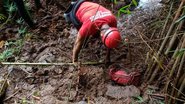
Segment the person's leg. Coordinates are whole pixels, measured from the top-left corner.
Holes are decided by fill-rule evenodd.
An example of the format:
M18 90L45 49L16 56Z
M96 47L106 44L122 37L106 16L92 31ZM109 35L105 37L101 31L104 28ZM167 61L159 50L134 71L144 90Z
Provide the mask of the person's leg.
M110 53L111 49L107 48L105 59L105 64L107 67L110 63L111 62L110 57Z

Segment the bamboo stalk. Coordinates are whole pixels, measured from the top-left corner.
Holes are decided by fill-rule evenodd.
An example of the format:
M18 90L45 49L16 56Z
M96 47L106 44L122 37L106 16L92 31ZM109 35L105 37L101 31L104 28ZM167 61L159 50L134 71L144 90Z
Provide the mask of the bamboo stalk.
M175 72L176 67L179 66L177 75L174 80L176 80L174 82L174 86L177 87L181 85L177 85L177 83L179 80L180 74L182 69L181 69L180 68L181 65L181 67L182 68L181 64L180 66L179 64L178 64L181 59L181 63L183 59L183 57L182 56L178 56L175 60L175 63L174 63L172 68L170 72L169 78L170 80ZM181 38L181 43L178 44L181 45L180 48L177 49L181 49L185 47L185 32L182 39ZM174 87L171 92L172 97L173 96L177 96L178 91L176 94ZM176 101L173 99L169 99L169 103L170 102L174 103Z
M178 83L181 83L179 90L178 94L177 92L177 97L179 97L181 93L179 92L183 92L183 91L185 87L185 73L183 77L182 76L183 81ZM180 81L180 80L179 79L179 81Z
M170 98L175 100L180 101L183 103L185 103L185 100L174 97L170 95L166 94L166 96L170 97ZM171 102L168 101L166 103L168 104L171 103ZM169 102L169 103L167 103L168 102Z
M184 20L180 22L176 30L175 29L175 34L173 36L170 41L167 49L165 53L165 55L167 55L171 49L175 42L178 36L177 32L178 32L179 29L180 31L184 22ZM182 13L182 17L183 16L185 11ZM184 8L184 10L185 10L185 9Z
M181 60L180 64L176 78L177 78L177 82L179 78L183 69L183 65L185 61L185 54L183 54L183 56Z
M167 49L164 54L167 55L169 54L170 50L175 42L176 38L180 35L177 35L177 32L182 26L183 21L182 20L179 26L178 24L178 27L175 32L175 33L170 41L169 45ZM179 48L178 49L178 45L169 63L167 68L171 66L174 62L174 57L175 59L176 53L177 53ZM167 71L169 69L165 69L162 73L158 80L159 82L161 80L163 76ZM156 69L157 71L156 72L160 69ZM176 64L178 61L176 62L175 60ZM153 80L152 78L151 81ZM180 43L179 42L179 44L180 44ZM174 67L175 69L175 66ZM159 68L159 67L158 66L158 68ZM173 69L173 68L172 67L172 69Z
M173 65L171 72L170 70L170 74L169 78L171 78L175 70L176 65L175 67L175 65L180 61L181 56L178 56L174 64L174 67ZM185 47L185 39L184 37L183 42L181 48L181 49ZM185 35L184 34L184 36L185 36Z
M173 0L170 6L170 9L165 22L162 30L160 36L163 36L161 38L165 36L163 35L165 30L166 30L167 25L170 19L171 14L174 3L174 2Z
M185 72L179 80L178 83L175 87L175 88L174 87L171 93L171 96L175 96L173 97L178 98L178 94L179 92L179 96L184 88L185 84L184 80L185 82L184 78L185 80ZM169 102L173 102L171 103L174 104L176 101L176 99L169 99ZM176 90L176 88L176 87L180 89L178 90L179 89ZM176 83L177 83L177 82L176 81ZM177 92L174 91L177 90L175 91Z
M175 20L179 17L180 13L181 10L184 3L183 1L182 1L179 8L178 8L177 12L175 16L168 32L166 36L168 37L171 33L175 25ZM176 30L175 31L175 35L173 35L172 39L171 39L168 47L166 51L165 50L165 54L166 56L169 52L169 51L173 45L175 41L175 39L176 39L178 35L177 34L177 29L178 31L181 27L182 21L180 25L179 24ZM149 80L149 83L152 82L158 72L160 68L160 63L158 63L157 67L154 71L154 75L153 73ZM159 57L159 56L164 49L165 44L167 44L167 42L168 38L165 38L164 41L163 41L161 46L157 54L157 57ZM155 66L156 62L155 60L154 65L154 66L151 67L153 68Z
M167 68L171 68L172 66L175 61L176 54L177 54L181 46L180 47L180 42L179 45L175 50L175 52L174 52L172 57L170 61L167 66ZM163 76L167 73L168 70L166 68L162 73L158 80L159 82L161 80ZM184 32L183 37L185 37L185 33ZM184 42L183 44L185 44ZM182 40L181 39L181 41L182 41Z
M175 50L175 52L174 52L172 57L170 61L167 66L167 68L163 71L158 80L159 81L164 77L167 72L168 70L169 72L168 68L169 70L172 66L174 64L176 55L180 48L179 47L181 46L178 46ZM179 45L180 45L180 44L179 43Z
M24 62L26 63L22 62L0 62L0 65L35 65L48 66L54 65L58 66L69 65L74 65L75 67L75 64L73 63L34 63ZM103 64L103 62L87 62L83 63L79 63L82 65L92 65Z
M183 7L185 1L183 1L185 0L181 1L181 3L177 11L175 16L169 29L166 36L164 37L169 37L169 36L172 32L175 26L175 22L178 18ZM168 38L165 38L161 45L161 46L157 54L157 56L159 56L163 50L166 45L166 44L168 40Z

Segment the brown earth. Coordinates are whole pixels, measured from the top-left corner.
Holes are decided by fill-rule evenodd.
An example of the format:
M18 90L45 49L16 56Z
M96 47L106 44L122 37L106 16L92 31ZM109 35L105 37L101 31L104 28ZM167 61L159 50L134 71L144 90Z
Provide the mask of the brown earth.
M101 104L127 104L131 102L137 102L132 98L140 95L139 89L134 86L123 86L113 85L108 76L108 68L103 64L98 65L81 65L81 67L67 66L68 65L62 66L5 66L1 68L0 72L3 76L7 71L7 70L11 71L9 78L9 87L8 87L4 103L7 104L19 103L22 104L69 104L73 103L82 104ZM66 63L71 62L73 45L75 38L74 29L70 25L66 24L63 17L63 13L69 3L64 1L63 3L57 2L52 1L48 3L48 9L46 8L42 9L37 12L33 12L33 18L38 22L37 29L30 29L29 31L32 35L26 40L19 56L17 60L24 62L59 62ZM127 71L131 71L137 69L141 70L145 70L144 60L145 50L142 44L137 45L133 44L127 45L129 44L122 44L119 48L115 49L111 52L111 61L115 63L112 65L118 65ZM97 62L104 61L105 53L105 48L102 43L100 39L91 38L80 54L80 62ZM133 30L129 30L129 26L131 26L124 22L123 26L119 27L122 34L126 33L131 42L140 41L133 34L135 34ZM125 21L129 19L125 17L126 18L120 18L119 22ZM79 70L83 70L83 75L79 76ZM43 8L46 4L43 0ZM128 36L128 34L132 34L132 35ZM129 97L127 93L130 93ZM17 37L12 37L15 39Z

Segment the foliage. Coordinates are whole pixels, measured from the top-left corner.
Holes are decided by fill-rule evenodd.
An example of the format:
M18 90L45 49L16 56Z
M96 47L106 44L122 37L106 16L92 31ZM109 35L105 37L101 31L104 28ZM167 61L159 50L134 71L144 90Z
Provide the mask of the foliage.
M185 48L180 49L177 53L176 56L176 57L179 56L181 57L185 52Z
M18 18L20 19L16 20L17 23L21 25L22 23L23 25L24 20L22 18Z
M185 19L185 15L183 15L183 16L176 20L175 23L179 23L181 21Z
M18 30L18 33L21 35L26 33L27 31L27 27L25 27L21 26Z
M117 0L111 0L112 3L117 4Z
M10 4L9 0L6 1L8 2L5 2L4 7L5 7L7 12L8 12L8 17L4 23L0 25L0 29L10 21L12 17L14 11L15 12L17 10L16 6L13 2L11 3Z
M118 11L118 17L120 17L121 13L127 14L131 14L130 8L132 7L130 6L138 6L138 4L136 0L132 0L132 2L128 5L121 7Z
M8 49L4 51L4 52L0 54L0 61L4 61L8 58L13 55L14 51L13 49Z
M23 45L24 38L24 34L25 36L27 32L27 27L25 26L24 28L23 24L24 22L22 18L21 18L17 20L16 19L16 24L17 22L20 26L21 25L18 30L18 33L22 39L20 39L13 41L9 41L5 43L5 48L3 52L1 53L0 54L0 61L8 61L6 60L14 55L19 54ZM6 18L6 21L2 24L0 25L0 29L10 21L13 20L13 14L17 11L17 7L16 7L15 3L9 0L4 0L4 6L7 12L8 16L7 18L2 14L0 14L0 20L2 20Z
M10 3L5 4L4 8L5 7L7 12L8 12L9 15L12 15L13 12L17 10L17 7L16 6L13 2L11 3Z
M6 50L3 51L0 55L0 61L5 61L9 58L13 56L13 54L19 54L23 45L23 40L21 39L19 40L18 40L14 42L10 41L11 42L6 42L5 45Z
M143 103L144 101L142 97L140 96L136 97L137 99L137 101L135 102L139 103Z
M36 104L32 101L29 101L25 98L22 98L20 102L20 104Z
M7 17L3 14L0 14L0 21L4 21L6 18Z
M181 48L183 49L178 50L176 54L175 55L176 57L180 56L181 57L185 52L185 48ZM168 52L174 52L172 53L176 52L173 50Z

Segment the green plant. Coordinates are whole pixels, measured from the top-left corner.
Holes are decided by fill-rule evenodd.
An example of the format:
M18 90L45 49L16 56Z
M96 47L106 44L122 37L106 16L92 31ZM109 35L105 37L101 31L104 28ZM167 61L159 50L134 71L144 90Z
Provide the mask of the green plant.
M127 5L123 7L118 10L118 17L120 17L121 13L127 14L131 14L130 10L128 9L130 6L131 5Z
M176 57L179 56L181 57L184 53L185 55L185 48L180 49L177 53L176 56Z
M16 20L17 23L21 25L22 23L23 25L24 20L21 18L20 18Z
M18 40L14 42L9 41L11 42L6 42L5 44L5 48L6 48L0 55L0 61L5 61L9 58L13 56L15 54L19 54L23 45L23 40L21 39Z
M18 29L18 33L21 34L25 34L27 31L27 27L22 27L22 26Z
M117 4L117 0L111 0L112 3Z
M139 103L143 103L144 101L142 97L140 96L136 97L137 99L137 101L135 102Z
M185 52L185 48L181 48L183 49L178 50L176 54L175 53L175 57L180 56L181 57ZM170 51L168 51L174 53L176 51L174 50Z
M11 20L13 13L14 12L17 10L16 5L14 3L10 3L9 0L7 0L4 5L4 8L5 6L7 13L8 11L8 17L4 23L0 25L0 29Z
M3 21L7 18L4 14L0 14L0 21Z
M121 7L118 11L118 17L120 17L121 13L127 14L131 14L131 11L129 10L131 7L132 6L138 6L138 4L136 0L132 0L131 3L125 6Z
M20 104L36 104L32 101L29 101L25 98L22 98L20 102Z
M8 58L13 55L14 51L14 49L8 49L4 51L2 51L4 52L0 54L0 61L4 61Z
M185 15L181 16L180 18L175 21L175 23L179 23L181 21L185 19Z

